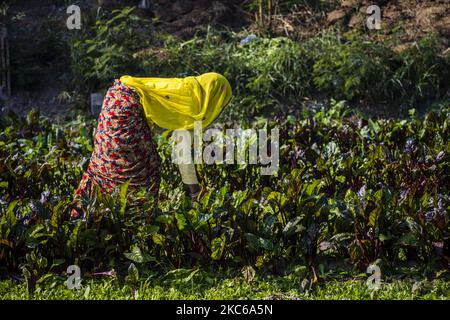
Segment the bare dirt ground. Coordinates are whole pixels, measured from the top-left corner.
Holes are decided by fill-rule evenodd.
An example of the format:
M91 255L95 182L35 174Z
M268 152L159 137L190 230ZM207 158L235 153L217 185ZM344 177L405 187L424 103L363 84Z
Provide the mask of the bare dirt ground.
M301 6L294 8L289 13L274 15L272 25L277 34L284 34L299 39L307 38L328 27L335 26L343 32L359 31L369 33L366 23L368 15L367 8L371 5L379 5L381 13L381 37L395 32L399 37L399 42L406 44L413 42L428 34L437 34L447 45L450 45L450 1L444 0L427 1L411 0L343 0L335 1L324 11L318 12L307 6Z

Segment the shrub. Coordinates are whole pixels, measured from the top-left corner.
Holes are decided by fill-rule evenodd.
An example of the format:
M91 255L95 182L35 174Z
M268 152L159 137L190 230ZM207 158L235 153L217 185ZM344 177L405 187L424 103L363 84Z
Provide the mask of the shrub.
M344 39L334 32L327 32L299 43L285 37L269 38L257 38L244 45L240 45L238 34L221 34L211 30L204 39L195 37L188 41L182 42L171 37L164 40L165 48L152 49L141 56L142 75L167 76L181 76L192 75L213 71L223 73L230 81L235 95L240 102L239 107L234 103L224 117L241 116L252 117L263 114L286 114L286 106L295 105L303 98L314 98L326 95L372 106L379 105L393 107L400 104L412 106L444 97L449 88L448 73L449 60L439 56L440 48L436 39L430 38L424 39L409 49L397 54L383 44L354 37Z
M310 76L312 65L311 57L308 53L306 48L290 39L281 37L272 39L264 38L258 39L246 45L238 45L238 39L236 35L230 40L224 41L219 34L211 32L204 38L194 38L185 42L170 38L165 42L165 50L154 50L141 57L141 62L144 70L141 74L160 76L176 75L180 76L193 75L214 71L224 74L230 81L235 95L241 103L239 113L251 116L264 111L265 107L282 102L287 103L294 103L300 98L308 94L312 86ZM226 111L232 114L237 109Z
M314 64L312 76L315 84L318 90L328 95L342 99L352 100L355 99L363 99L372 103L377 102L386 103L393 99L393 94L389 81L392 77L394 71L392 67L395 56L390 50L379 44L358 40L342 43L332 35L332 38L327 38L319 44L320 52Z
M137 71L135 58L132 56L135 52L150 45L151 37L151 27L148 21L141 18L133 14L134 8L126 7L121 10L114 10L111 16L105 13L95 18L95 23L85 31L81 31L72 38L70 43L71 47L71 55L73 78L73 85L84 94L92 90L110 83L114 79L119 77L126 73L131 74Z
M400 66L395 70L391 80L398 89L400 98L408 103L413 104L419 102L428 101L441 98L448 94L450 87L450 61L449 57L441 57L440 52L444 50L436 38L430 37L421 39L421 40L399 54L399 58L401 62Z

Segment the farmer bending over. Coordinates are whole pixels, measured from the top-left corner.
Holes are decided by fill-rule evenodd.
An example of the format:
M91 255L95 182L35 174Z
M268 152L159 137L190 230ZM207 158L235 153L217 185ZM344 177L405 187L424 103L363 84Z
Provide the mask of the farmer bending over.
M74 198L74 208L71 213L71 218L78 218L81 214L80 198L83 194L90 197L96 185L102 193L110 193L118 186L130 180L129 188L136 189L144 188L152 194L157 195L159 187L161 163L149 126L155 124L160 127L171 130L184 129L190 130L194 128L194 121L202 121L203 128L211 124L230 101L232 96L232 91L229 83L225 77L216 73L207 73L196 77L192 76L184 78L140 78L128 76L124 76L114 82L113 86L107 91L98 120L98 125L94 138L94 147L88 167L82 178ZM183 182L190 192L191 197L196 197L200 191L194 164L179 166Z

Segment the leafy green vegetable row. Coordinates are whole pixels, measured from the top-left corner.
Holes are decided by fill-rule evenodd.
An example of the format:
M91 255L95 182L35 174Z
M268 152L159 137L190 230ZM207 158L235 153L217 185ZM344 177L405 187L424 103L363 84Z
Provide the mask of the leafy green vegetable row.
M381 119L367 120L344 108L342 103L333 102L331 108L305 114L301 119L263 120L252 123L253 127L280 128L280 168L276 176L261 176L257 165L203 165L198 168L209 191L199 205L193 205L185 195L176 170L170 160L170 145L164 134L156 137L163 162L161 188L158 201L141 192L129 193L125 184L116 193L85 199L86 213L85 220L69 221L70 202L92 150L92 136L95 120L80 118L64 125L56 125L32 111L25 119L12 114L0 117L0 272L16 272L22 267L28 279L36 279L50 270L57 272L74 263L88 270L122 269L132 262L140 268L170 269L203 265L239 267L250 265L263 270L278 272L290 264L297 263L313 266L320 259L348 261L355 266L363 269L376 260L387 265L408 261L420 262L427 266L448 266L450 242L449 221L450 109L446 107L428 113L422 120L412 114L408 120ZM130 198L141 197L148 201L138 207ZM144 224L148 217L152 223Z

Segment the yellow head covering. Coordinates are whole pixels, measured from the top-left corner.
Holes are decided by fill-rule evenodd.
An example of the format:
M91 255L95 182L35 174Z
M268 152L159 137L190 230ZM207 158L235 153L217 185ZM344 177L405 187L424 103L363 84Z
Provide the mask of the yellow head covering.
M202 121L203 128L212 123L220 113L222 108L228 104L232 96L231 86L225 77L216 73L207 73L196 77L192 76L184 78L142 78L127 76L120 77L122 83L138 91L145 114L148 120L152 121L161 127L172 130L181 129L194 129L194 121Z

